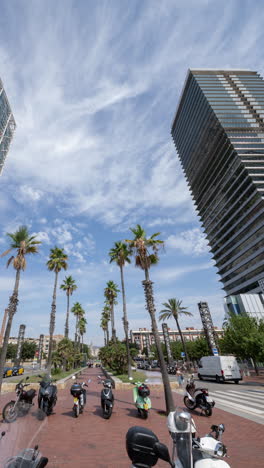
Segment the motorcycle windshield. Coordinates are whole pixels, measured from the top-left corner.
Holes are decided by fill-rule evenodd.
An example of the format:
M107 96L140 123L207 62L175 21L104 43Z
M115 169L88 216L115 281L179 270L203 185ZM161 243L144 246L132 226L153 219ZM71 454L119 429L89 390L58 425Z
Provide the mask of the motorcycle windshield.
M35 404L34 406L26 404L23 408L21 407L17 414L16 419L9 423L1 422L0 427L0 433L5 432L4 436L0 436L0 466L4 468L28 468L29 466L36 467L37 465L31 460L35 457L39 461L41 457L46 455L40 451L43 444L41 440L41 436L47 429L47 418L39 419L39 413L38 406L35 398ZM34 446L39 445L40 449L35 451ZM11 399L9 394L8 402Z
M192 423L191 416L185 409L177 408L175 412L170 413L168 417L168 428L170 432L172 438L173 444L173 453L172 458L174 463L177 468L193 468L192 449Z

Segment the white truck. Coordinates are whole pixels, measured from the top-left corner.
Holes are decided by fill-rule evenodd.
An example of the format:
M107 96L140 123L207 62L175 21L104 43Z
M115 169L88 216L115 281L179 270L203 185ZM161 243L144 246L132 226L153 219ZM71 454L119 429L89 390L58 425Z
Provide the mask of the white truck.
M207 379L215 379L217 382L234 381L237 385L241 379L242 381L242 375L239 367L235 357L233 356L205 356L200 359L198 366L198 377L200 380Z

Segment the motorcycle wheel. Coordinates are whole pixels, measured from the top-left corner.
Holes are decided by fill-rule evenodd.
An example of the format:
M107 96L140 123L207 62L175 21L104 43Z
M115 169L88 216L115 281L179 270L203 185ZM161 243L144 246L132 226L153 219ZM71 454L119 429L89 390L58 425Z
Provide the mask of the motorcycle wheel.
M140 408L138 408L138 412L141 418L143 419L147 419L148 417L148 411Z
M212 410L211 406L208 405L205 410L205 415L209 417L210 416L212 415Z
M189 396L185 396L184 399L184 403L187 408L191 410L195 409L196 405L196 404L191 401L188 397Z
M79 405L74 405L74 406L73 410L74 408L74 415L76 419L79 415Z
M17 418L18 414L18 410L16 406L16 408L14 408L15 402L8 402L3 409L2 413L4 421L8 422L9 423L14 422Z
M110 407L106 408L108 409L104 408L103 413L103 418L106 419L110 419L110 418L112 414L112 407Z

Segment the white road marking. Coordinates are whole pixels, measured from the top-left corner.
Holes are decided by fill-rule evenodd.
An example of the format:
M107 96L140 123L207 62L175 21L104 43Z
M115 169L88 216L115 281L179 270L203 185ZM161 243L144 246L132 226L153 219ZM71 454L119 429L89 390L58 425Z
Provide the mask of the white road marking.
M235 403L232 401L227 400L224 398L218 397L217 395L215 396L214 397L215 401L219 403L222 406L227 406L231 407L235 409L238 409L244 412L263 416L264 418L264 413L263 409L262 411L258 409L250 407L250 408L246 406ZM211 394L212 396L212 391Z

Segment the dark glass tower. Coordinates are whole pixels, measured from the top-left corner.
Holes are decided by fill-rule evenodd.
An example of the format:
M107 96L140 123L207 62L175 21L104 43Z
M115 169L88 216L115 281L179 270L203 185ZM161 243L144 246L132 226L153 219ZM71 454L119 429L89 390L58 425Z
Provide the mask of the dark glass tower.
M12 139L16 124L4 89L0 78L0 175L1 175L10 144Z
M264 81L257 72L244 70L195 70L188 70L185 84L171 129L172 136L199 215L223 284L223 288L228 296L244 293L261 293L259 282L264 276Z

